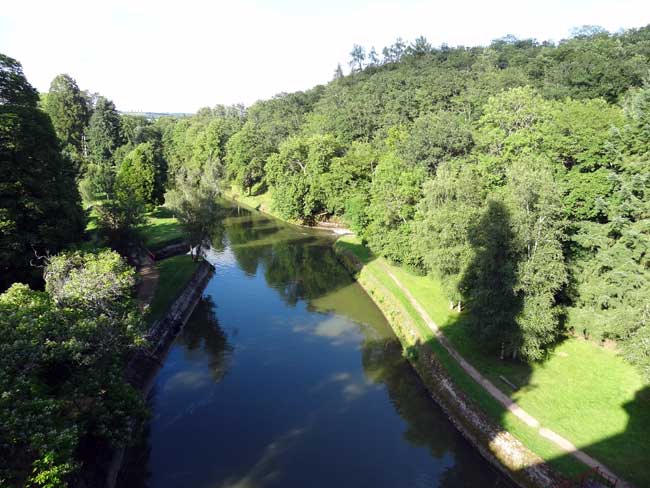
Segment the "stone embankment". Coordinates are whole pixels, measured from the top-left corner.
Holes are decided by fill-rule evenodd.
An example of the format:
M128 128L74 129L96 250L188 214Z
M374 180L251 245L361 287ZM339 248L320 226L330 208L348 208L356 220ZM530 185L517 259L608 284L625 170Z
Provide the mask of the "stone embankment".
M125 374L128 382L141 391L144 396L148 394L158 369L164 360L172 343L191 315L214 271L214 267L204 260L197 269L194 275L170 306L165 316L153 323L145 337L146 346L138 350L127 366Z

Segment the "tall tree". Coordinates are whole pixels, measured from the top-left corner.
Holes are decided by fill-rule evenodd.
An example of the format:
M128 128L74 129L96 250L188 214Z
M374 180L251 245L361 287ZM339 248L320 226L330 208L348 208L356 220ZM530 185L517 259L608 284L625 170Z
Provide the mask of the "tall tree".
M37 106L39 99L39 95L36 89L32 87L23 74L22 66L18 61L3 54L0 54L0 105L9 105L31 107Z
M518 256L518 265L516 269L517 282L513 290L521 298L523 305L521 312L516 318L518 329L517 340L510 340L506 352L529 361L540 360L545 356L547 346L555 341L559 332L559 308L556 303L556 296L568 280L562 245L566 239L566 223L563 218L561 194L554 179L551 165L545 160L528 159L517 162L510 167L507 174L508 182L505 188L505 199L511 210L511 224Z
M368 215L371 221L364 233L364 237L375 251L394 261L403 263L413 267L421 266L421 256L414 240L413 218L416 212L416 206L422 196L422 185L426 176L426 170L421 166L408 164L392 150L382 155L374 172L370 192L370 204L368 208Z
M90 440L115 446L125 445L133 434L134 422L143 412L142 401L136 391L124 382L124 366L141 339L142 322L130 295L135 281L135 273L116 252L104 251L97 253L72 253L55 256L46 268L46 292L30 290L26 285L16 283L0 297L0 389L3 393L0 405L3 420L0 424L0 451L3 461L0 465L0 478L5 486L44 486L57 487L74 486L73 475L84 462L95 462L95 458L82 459L81 443Z
M40 282L40 274L29 263L35 252L42 255L48 252L55 252L67 244L80 238L85 223L75 180L75 172L72 162L61 154L57 137L49 117L37 107L36 92L24 77L20 63L4 55L0 55L0 100L4 101L0 108L0 230L0 288L4 289L13 281Z
M336 68L334 72L334 80L340 79L344 77L343 71L340 63L338 63Z
M45 109L52 121L54 128L64 150L80 165L85 149L84 135L89 119L89 106L88 101L73 78L66 74L60 74L52 80L46 100Z
M380 61L376 50L374 46L372 46L368 54L368 61L370 66L376 66L380 64Z
M440 278L451 301L450 305L460 311L463 306L463 291L460 284L473 256L473 252L470 243L470 231L477 226L486 198L484 184L474 166L464 161L459 163L450 162L442 164L437 170L435 177L428 180L423 187L424 197L418 207L417 242L422 254L427 271Z
M87 133L88 152L91 161L96 164L109 164L115 151L122 141L120 126L120 117L113 102L100 95L97 100L92 116L91 115Z
M175 187L165 193L165 204L174 214L186 232L190 244L192 259L197 259L201 252L202 247L208 245L212 236L221 230L222 216L221 208L217 201L220 191L217 175L213 168L208 167L200 174L193 171L185 171L178 175L175 182Z
M164 190L164 179L165 170L162 159L151 143L143 143L138 145L130 152L127 155L119 167L117 172L116 189L118 191L129 193L148 205L154 205L162 203Z
M421 37L416 38L414 42L408 47L408 53L417 56L419 56L430 53L432 50L432 46L424 36L419 36Z
M353 71L362 71L364 66L364 62L366 57L365 48L362 46L355 44L350 54L350 58L349 65Z

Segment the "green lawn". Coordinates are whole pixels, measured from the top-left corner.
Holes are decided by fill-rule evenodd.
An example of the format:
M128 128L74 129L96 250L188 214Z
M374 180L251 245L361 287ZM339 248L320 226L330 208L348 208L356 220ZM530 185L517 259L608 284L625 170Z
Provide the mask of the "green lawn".
M159 273L159 277L151 304L150 305L147 318L150 323L162 317L182 288L189 282L200 263L199 261L193 261L189 255L182 255L172 257L159 261L156 265Z
M143 240L145 246L152 251L159 249L170 243L182 240L184 236L183 230L180 225L167 208L159 207L153 211L146 214L146 223L138 228L138 230Z
M430 277L417 276L404 269L373 258L354 237L346 236L338 241L337 245L349 249L366 263L362 273L370 273L392 293L408 311L418 325L423 339L428 340L456 383L488 413L541 457L548 460L564 473L573 474L585 468L580 463L564 455L555 446L536 435L535 431L506 411L454 363L455 362L439 344L402 293L382 268L380 262L388 267L409 290L441 328L445 335L459 352L498 387L547 427L562 435L624 477L639 486L650 486L650 471L645 450L650 434L650 395L636 370L614 353L587 342L569 338L557 346L546 361L528 366L518 363L501 361L487 352L467 335L462 323L464 316L451 311L440 284ZM499 377L503 376L519 388L515 391Z
M225 189L223 193L226 198L232 200L236 201L246 206L276 217L283 220L287 220L275 212L272 207L272 194L268 191L259 195L252 196L248 196L245 192L233 185L229 188Z

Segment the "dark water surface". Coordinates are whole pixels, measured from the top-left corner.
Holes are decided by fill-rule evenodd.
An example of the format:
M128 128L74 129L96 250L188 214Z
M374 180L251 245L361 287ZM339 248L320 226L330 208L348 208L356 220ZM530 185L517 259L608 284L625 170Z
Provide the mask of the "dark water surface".
M128 468L119 485L129 487L255 488L270 487L506 487L504 479L462 438L431 399L401 355L399 344L379 310L336 260L328 237L290 226L255 212L232 209L226 223L222 249L211 255L217 269L192 317L174 344L149 397L152 416L140 445L133 448Z

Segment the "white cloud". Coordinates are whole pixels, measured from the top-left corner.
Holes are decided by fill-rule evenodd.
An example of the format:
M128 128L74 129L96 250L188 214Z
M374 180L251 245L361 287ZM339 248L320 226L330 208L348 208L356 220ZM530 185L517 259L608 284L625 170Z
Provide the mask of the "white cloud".
M279 2L249 0L244 2L186 0L182 1L160 0L95 2L78 0L57 2L21 0L4 4L0 16L0 51L21 61L29 80L40 90L46 90L55 74L66 72L75 77L80 86L112 97L121 110L136 109L155 111L194 111L200 107L220 103L252 102L279 92L306 89L330 79L337 62L346 63L352 44L375 45L379 50L399 36L409 40L424 34L433 44L468 45L483 44L509 33L522 37L561 39L575 26L586 24L602 25L611 31L650 23L650 8L645 0L550 0L546 2L461 0L450 2L342 0L324 4L286 0Z

